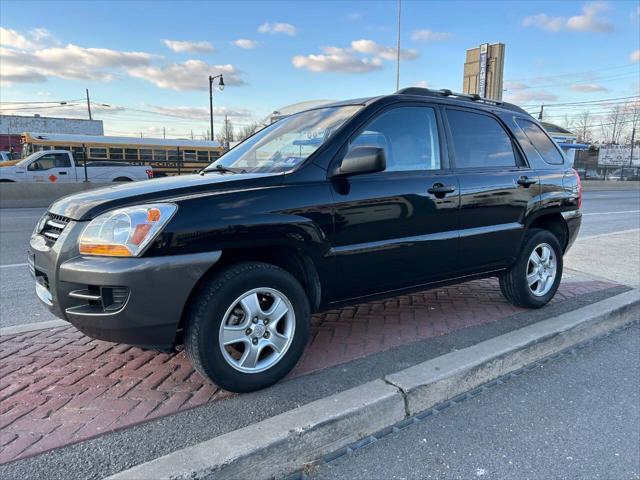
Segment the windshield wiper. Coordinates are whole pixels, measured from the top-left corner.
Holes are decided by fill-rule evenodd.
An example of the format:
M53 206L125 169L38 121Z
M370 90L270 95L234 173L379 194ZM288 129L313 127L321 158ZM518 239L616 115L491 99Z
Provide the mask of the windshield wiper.
M202 174L215 171L223 173L246 173L246 170L242 169L237 169L226 167L220 164L216 164L214 168L215 169L206 169L202 170L201 174Z

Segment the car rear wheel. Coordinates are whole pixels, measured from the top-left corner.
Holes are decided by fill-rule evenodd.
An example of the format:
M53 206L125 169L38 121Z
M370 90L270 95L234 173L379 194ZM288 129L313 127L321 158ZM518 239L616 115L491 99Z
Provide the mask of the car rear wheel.
M553 298L560 284L563 268L562 250L559 241L553 233L542 229L531 229L526 234L523 248L517 260L509 270L500 276L500 289L507 300L518 307L531 308L538 308L544 306Z
M249 392L269 386L281 379L295 366L303 352L308 339L310 311L308 300L302 287L295 278L283 269L269 264L257 262L246 262L228 267L205 282L189 306L185 327L185 349L192 364L199 373L224 389L235 392Z

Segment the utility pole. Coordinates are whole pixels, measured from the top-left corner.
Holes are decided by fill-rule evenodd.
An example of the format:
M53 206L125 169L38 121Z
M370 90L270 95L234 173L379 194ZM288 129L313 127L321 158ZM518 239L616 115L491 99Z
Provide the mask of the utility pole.
M632 167L633 165L633 155L634 149L635 137L636 127L634 126L632 130L631 141L630 163L629 166Z
M538 117L539 120L542 120L543 119L544 105L541 105L540 111Z
M92 120L92 117L90 105L90 101L89 92L87 88L86 91L86 96L88 113L89 117L89 120Z
M399 90L400 72L400 48L401 42L400 38L401 32L401 0L398 0L398 8L397 31L397 60L396 83L396 91Z
M166 139L166 129L167 128L163 127L163 139Z

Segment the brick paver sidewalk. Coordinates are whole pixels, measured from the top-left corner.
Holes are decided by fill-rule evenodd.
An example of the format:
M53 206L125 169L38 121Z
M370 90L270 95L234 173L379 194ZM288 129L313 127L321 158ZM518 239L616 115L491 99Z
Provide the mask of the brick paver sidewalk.
M70 326L10 336L0 337L0 463L35 454L127 426L221 399L229 394L208 383L194 371L183 353L169 355L90 339ZM488 279L323 313L313 317L312 341L292 375L299 375L338 364L397 346L444 334L467 327L493 322L522 311L508 304L501 296L495 279ZM615 284L598 281L563 282L554 301L611 287Z

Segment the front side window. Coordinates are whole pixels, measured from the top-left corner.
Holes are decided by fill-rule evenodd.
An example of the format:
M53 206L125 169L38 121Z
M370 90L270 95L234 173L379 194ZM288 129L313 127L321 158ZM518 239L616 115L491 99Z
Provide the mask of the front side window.
M214 171L217 165L233 170L261 173L280 172L285 172L293 169L301 164L324 143L329 139L332 134L362 107L350 105L339 107L327 107L303 112L286 117L274 123L255 134L228 152L204 171Z
M454 145L456 168L511 167L516 166L516 158L514 153L512 141L498 121L487 115L458 110L447 109L447 116Z
M350 144L350 149L363 146L379 147L385 150L387 164L386 171L434 170L440 168L440 153L436 115L434 109L429 107L401 107L384 112L372 121Z
M537 152L546 163L560 165L564 163L564 158L556 146L546 133L534 122L524 119L519 118L515 121L523 131Z
M28 167L28 171L35 171L46 170L54 168L63 168L70 167L71 165L68 155L64 154L46 154L30 164Z

